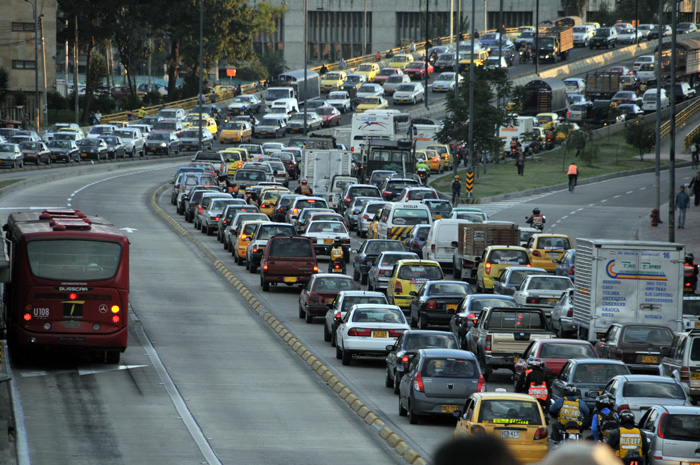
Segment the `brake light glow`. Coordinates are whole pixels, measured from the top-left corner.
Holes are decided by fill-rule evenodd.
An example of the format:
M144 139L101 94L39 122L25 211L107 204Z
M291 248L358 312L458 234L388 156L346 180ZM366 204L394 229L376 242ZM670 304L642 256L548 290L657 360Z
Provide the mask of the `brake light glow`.
M483 376L483 375L480 374L477 386L477 388L476 392L486 392L485 380Z
M424 390L424 386L421 373L419 371L415 376L413 384L414 390L418 391L419 392L425 392Z
M575 266L571 266L568 271L569 276L570 275L574 275L575 273Z
M570 308L567 313L567 317L573 317L573 310L574 309Z
M120 322L120 316L118 315L113 315L112 320L113 324L114 322L115 324Z
M393 194L389 191L383 191L383 196L385 197L389 197Z
M318 267L316 264L313 268L313 272L316 273L318 272Z
M268 269L268 264L267 260L265 260L262 267L264 271L267 271Z
M371 336L371 329L363 328L351 328L348 332L348 336L354 336L367 337Z
M347 207L348 206L349 206L351 202L351 198L349 196L345 198L344 201Z
M690 380L690 368L686 366L685 367L681 367L680 373L680 377L682 382L689 382Z
M543 428L538 428L534 436L534 440L538 440L545 439L548 437L548 429L545 427L541 427Z
M292 212L293 215L298 215L299 212L297 208L294 208Z
M435 253L435 244L431 244L431 252L434 253Z
M530 297L526 299L526 302L530 304L534 304L538 303L538 299L533 297Z
M430 300L426 302L426 309L429 310L436 310L437 308L437 304L434 300Z
M630 409L629 404L623 404L619 406L618 407L617 412L618 414L624 410L628 410Z
M485 350L490 351L491 351L492 335L487 335L486 338L485 346Z
M406 363L410 362L410 359L408 355L404 355L401 359L401 362L404 364L408 364Z
M70 293L68 297L70 301L71 300L77 300L78 296L77 293Z
M492 267L491 263L486 263L485 266L485 270L486 274L490 274L491 268Z
M403 290L402 289L402 285L400 281L396 281L395 284L394 293L397 294L402 294Z

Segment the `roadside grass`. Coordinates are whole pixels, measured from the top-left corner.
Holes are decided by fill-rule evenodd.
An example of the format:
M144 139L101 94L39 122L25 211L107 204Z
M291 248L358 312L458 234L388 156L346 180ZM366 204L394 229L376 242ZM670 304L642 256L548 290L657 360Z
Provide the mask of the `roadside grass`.
M23 181L23 179L14 179L12 180L0 181L0 189L4 188L16 183Z
M597 146L599 151L591 166L579 158L575 158L575 152L567 152L560 147L551 152L526 158L524 176L518 176L514 160L510 158L486 166L486 174L483 165L475 178L472 198L490 197L495 195L518 192L530 189L568 183L567 168L573 160L579 168L579 179L587 178L624 171L654 167L654 160L640 160L639 152L625 142L623 132L591 142ZM430 183L432 188L447 194L451 193L451 182L454 176L450 174L441 176ZM466 169L460 167L458 173L462 182L462 198L465 198L465 181Z

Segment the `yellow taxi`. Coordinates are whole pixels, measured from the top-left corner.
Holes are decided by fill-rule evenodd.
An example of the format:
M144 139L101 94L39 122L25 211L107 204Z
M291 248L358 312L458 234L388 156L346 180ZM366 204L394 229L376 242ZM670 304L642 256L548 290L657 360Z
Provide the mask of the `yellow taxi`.
M428 281L444 280L444 274L438 262L430 260L410 259L396 261L395 265L387 286L387 296L390 304L397 305L406 313L410 307L413 297L410 293L418 290L422 284Z
M526 247L531 266L545 268L548 272L553 273L556 267L556 261L562 257L565 251L571 249L571 243L570 239L567 235L553 234L535 234L530 239Z
M427 149L436 151L444 160L444 165L445 169L451 169L453 165L453 158L450 152L449 145L439 144L428 145Z
M347 72L339 70L337 71L332 71L328 72L322 77L320 87L321 92L329 92L339 90L347 79Z
M241 227L239 229L239 233L236 239L236 243L232 253L234 256L235 260L238 265L244 265L246 260L248 244L257 225L266 221L256 220L242 223Z
M460 71L468 69L472 62L472 57L476 66L479 67L484 65L488 58L488 52L485 50L478 50L472 56L461 58L459 62L459 67Z
M373 82L375 78L380 71L380 66L376 63L362 63L354 70L354 74L361 74L367 76L367 83Z
M361 99L359 103L355 109L355 113L362 113L369 110L388 109L388 101L382 97L366 97Z
M560 116L556 113L543 112L545 113L537 113L536 117L542 129L547 130L551 128L554 129L558 126L559 117Z
M492 292L494 281L499 278L504 269L510 266L531 266L528 256L527 251L524 247L497 245L487 247L484 251L480 259L477 269L476 293Z
M238 169L242 168L243 163L248 162L248 151L244 148L231 147L220 151L223 155L228 168L228 175L232 177Z
M369 223L368 228L367 239L378 239L378 225L381 215L382 210L380 208L375 214L371 222Z
M214 87L213 92L217 94L233 93L235 91L236 87L237 86L229 85L218 85Z
M252 127L249 122L241 121L230 121L224 124L219 135L219 141L222 143L237 143L250 142L252 137Z
M272 217L273 212L276 205L279 199L282 195L290 193L289 189L281 187L276 187L272 188L265 188L261 191L260 198L260 212Z
M454 432L454 438L458 439L487 434L500 438L513 455L524 463L533 463L540 462L549 451L548 432L543 411L537 400L526 394L521 394L501 392L479 392L471 395L467 400L462 410L453 413L458 419Z
M574 131L580 130L579 124L575 123L565 123L562 125L558 126L555 137L555 141L558 143L564 142Z
M428 164L430 168L431 172L434 171L438 173L442 173L445 169L445 159L439 155L437 151L432 149L427 149L423 152L425 152L428 158Z
M397 68L403 70L410 66L414 60L413 56L409 54L397 54L392 57L389 62L389 68Z
M215 119L208 115L202 114L202 126L210 131L210 132L214 137L218 132L218 127ZM199 114L189 114L183 122L183 126L187 129L193 128L196 129L199 125Z

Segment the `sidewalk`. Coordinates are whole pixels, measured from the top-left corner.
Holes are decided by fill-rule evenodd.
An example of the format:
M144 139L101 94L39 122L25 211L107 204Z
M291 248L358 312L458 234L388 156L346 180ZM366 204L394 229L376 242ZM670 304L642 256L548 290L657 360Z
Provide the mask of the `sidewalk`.
M691 203L686 212L686 219L684 229L678 229L676 224L675 235L675 242L685 244L686 248L686 253L690 252L700 260L700 206L694 206L694 197L691 197ZM637 232L639 240L668 242L669 237L668 214L668 202L661 205L661 223L656 227L651 226L651 218L644 220ZM677 224L677 213L674 220Z

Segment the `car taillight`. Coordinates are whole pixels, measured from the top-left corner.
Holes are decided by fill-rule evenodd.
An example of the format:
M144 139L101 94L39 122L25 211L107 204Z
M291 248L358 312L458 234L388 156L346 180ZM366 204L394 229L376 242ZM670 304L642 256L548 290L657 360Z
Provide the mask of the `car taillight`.
M567 317L573 317L573 309L571 309L573 308L569 309L567 313Z
M537 250L535 250L532 252L533 256L537 257L541 257L541 253Z
M575 266L571 266L568 271L569 276L570 275L574 275L575 273Z
M659 437L663 439L665 434L665 422L667 418L666 417L668 416L668 412L666 412L661 415L658 425L659 425L658 432Z
M351 202L351 198L349 196L345 198L344 201L347 207L348 206L349 206Z
M400 281L396 281L394 291L395 294L400 294L403 292L402 289L402 285Z
M316 265L314 265L313 270L312 269L313 273L317 273L318 271L318 266Z
M284 213L284 209L282 208L280 208L275 211L278 213Z
M341 267L341 266L339 262L338 262L334 263L334 264L333 268L337 270L342 268Z
M383 193L382 193L384 197L391 197L392 193L389 191L383 191Z
M475 314L474 313L470 313L467 317L467 321L470 321L475 324L477 320L477 318Z
M486 263L485 266L485 270L486 274L490 274L491 268L492 267L491 263Z
M388 269L384 269L386 270L380 270L379 273L380 276L391 276L391 274L392 270Z
M413 248L417 248L421 245L417 242L419 241L413 241L411 245Z
M418 391L419 392L425 392L421 373L419 371L414 378L413 386L414 390Z
M342 318L342 315L340 311L339 311L335 314L334 318Z
M472 425L471 429L471 433L474 434L478 435L479 434L485 434L485 430L482 426L478 425Z
M390 329L388 333L389 333L389 337L398 337L402 335L400 334L403 334L405 330L403 329Z
M487 335L486 337L485 350L490 351L491 349L492 336L491 335Z
M363 214L363 219L366 220L370 220L370 216L366 214L364 216Z
M435 244L431 244L431 252L434 253L435 251Z
M483 376L483 375L480 374L477 386L477 388L476 392L486 392L485 380Z
M298 215L299 212L297 208L294 208L292 211L292 215Z
M267 208L267 205L264 203L263 202L260 206L260 208Z
M218 221L219 219L219 217L217 216L213 218L213 221Z
M548 437L548 429L545 427L541 427L543 428L538 428L534 436L534 440L538 440L545 439Z
M621 349L617 349L616 352L616 358L617 360L621 360L622 359L623 353Z
M265 271L269 270L268 269L268 263L266 259L263 263L262 269Z
M690 380L690 368L688 367L682 367L680 373L681 382L689 382Z
M534 304L538 303L538 299L533 297L530 297L526 299L526 303L533 304Z
M361 328L351 328L348 332L348 336L359 336L366 337L371 336L371 329Z
M405 365L409 363L411 359L410 358L408 355L404 355L401 359L401 363Z
M618 414L624 410L628 410L630 409L629 404L623 404L619 406L618 407L617 412Z
M203 209L202 205L199 205L198 209L198 213L202 214L203 213Z
M259 249L258 250L257 246L254 246L252 250L253 253L258 253Z
M436 302L434 300L430 300L426 302L426 309L429 310L436 310L437 306Z

